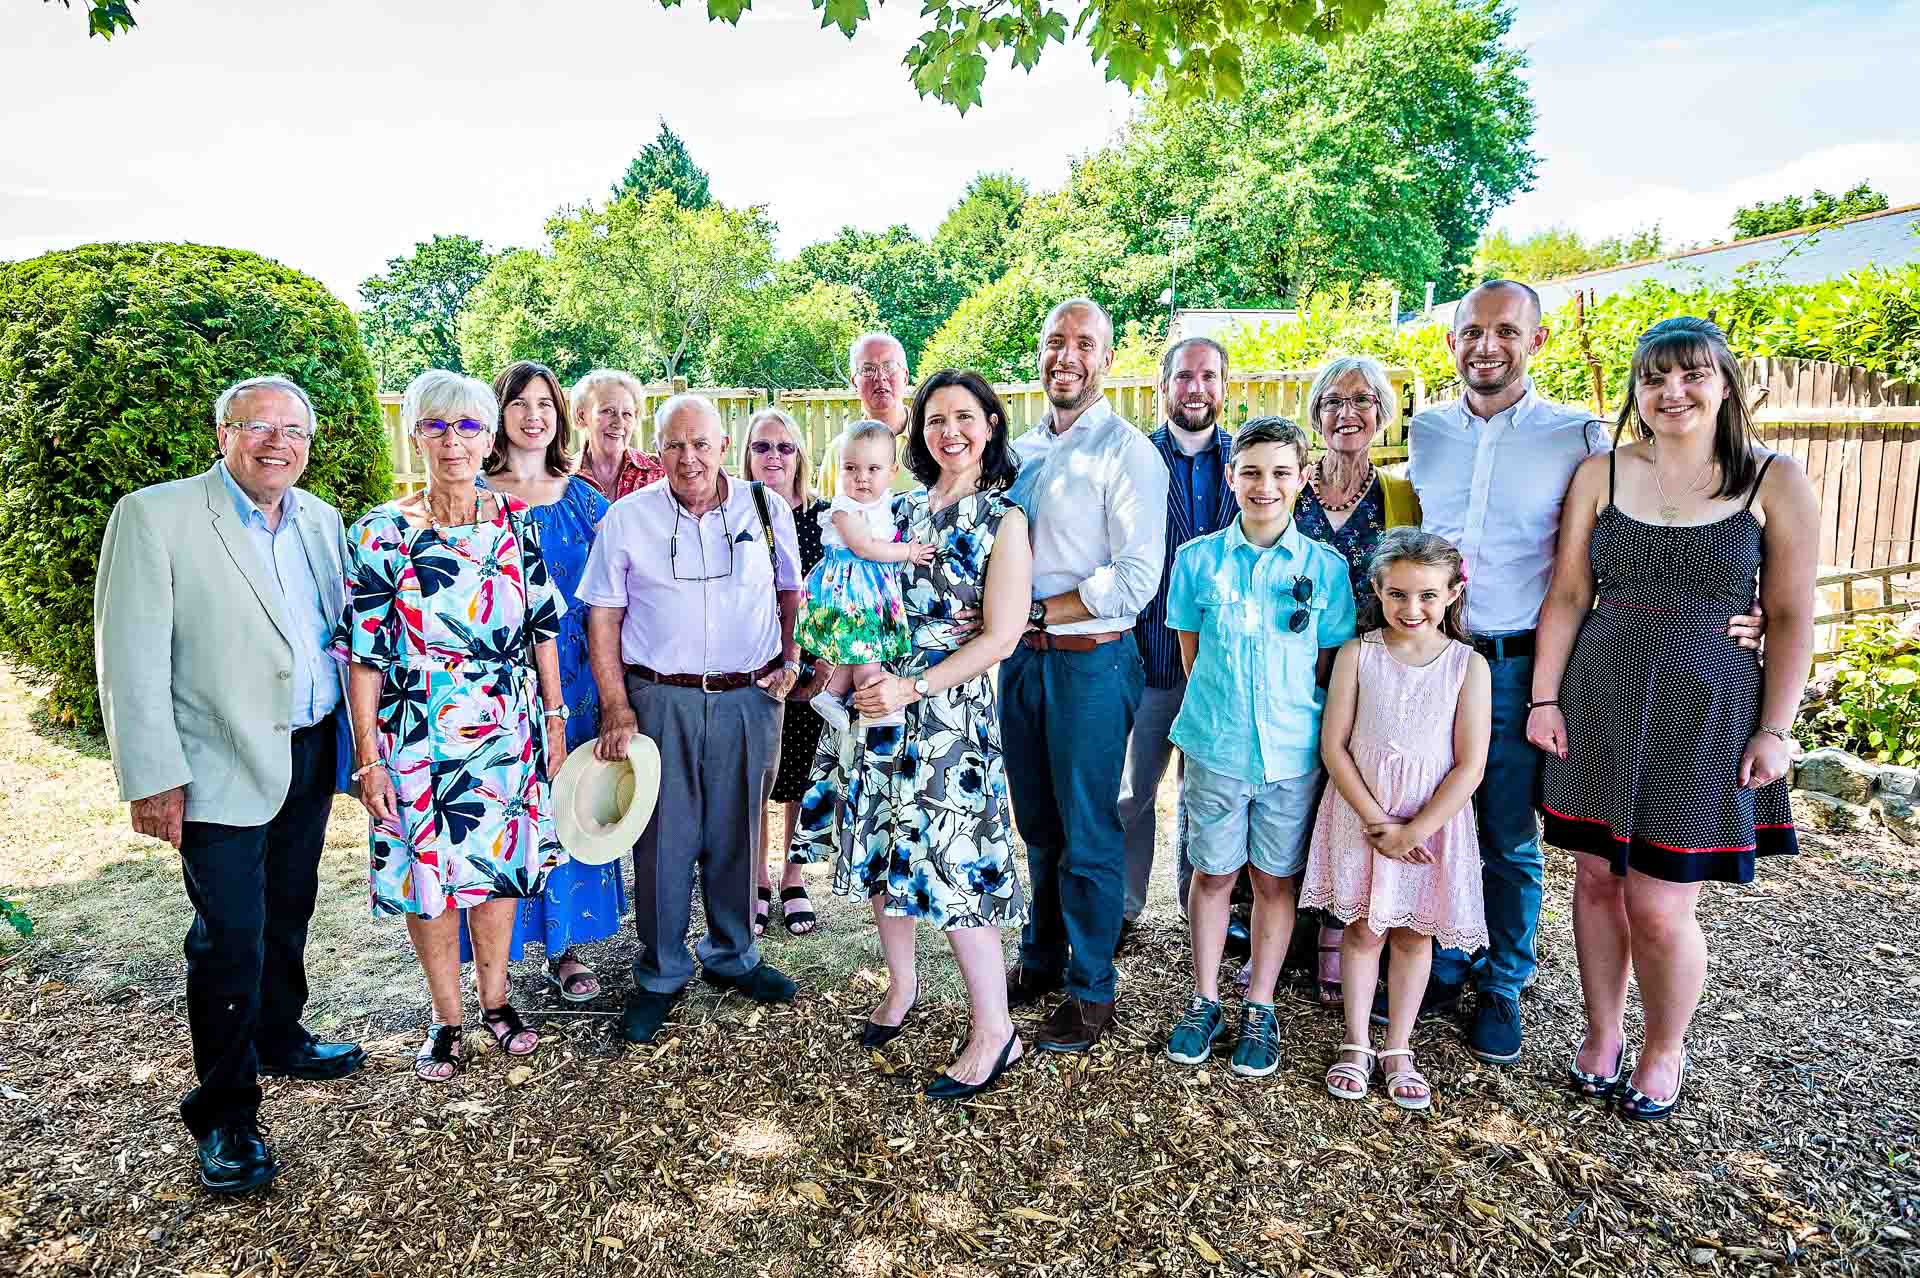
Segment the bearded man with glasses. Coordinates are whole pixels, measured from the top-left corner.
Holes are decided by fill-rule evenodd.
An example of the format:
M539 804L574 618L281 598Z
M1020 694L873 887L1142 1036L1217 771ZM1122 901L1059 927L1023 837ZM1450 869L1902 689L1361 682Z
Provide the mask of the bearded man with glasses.
M661 404L655 423L668 478L613 505L602 524L576 597L593 608L589 621L589 655L601 700L600 759L623 759L636 731L651 738L660 750L663 778L656 814L635 845L634 925L644 948L633 964L635 987L624 1008L621 1033L629 1042L653 1041L694 972L687 943L694 868L699 866L707 933L697 950L705 981L766 1002L790 1002L796 984L761 959L753 926L756 866L762 858L760 811L773 786L784 700L800 667L793 633L802 588L793 513L787 501L759 484L730 479L723 470L728 441L718 410L703 396L681 393Z
M341 673L328 654L329 636L343 613L342 518L332 506L295 486L309 461L316 425L311 400L298 385L280 376L239 381L218 396L213 415L222 460L200 475L143 488L117 503L101 547L95 597L95 641L99 696L122 799L130 802L133 828L177 849L195 918L185 942L187 1011L198 1084L181 1100L181 1115L196 1139L199 1178L209 1190L229 1194L265 1185L279 1170L259 1126L260 1074L323 1080L344 1077L365 1063L357 1044L319 1042L299 1024L307 993L303 951L317 890L317 868L344 747Z

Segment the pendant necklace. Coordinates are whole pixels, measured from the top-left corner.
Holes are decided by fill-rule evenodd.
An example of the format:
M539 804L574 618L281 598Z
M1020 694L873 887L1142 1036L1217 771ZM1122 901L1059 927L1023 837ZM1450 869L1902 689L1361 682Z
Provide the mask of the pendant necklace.
M1657 444L1653 449L1652 465L1657 490L1660 500L1658 511L1660 518L1669 526L1674 525L1681 513L1679 506L1668 496L1661 477L1658 459ZM1698 491L1699 486L1697 482L1689 483L1688 493ZM1701 465L1700 471L1706 471L1712 464L1711 459Z

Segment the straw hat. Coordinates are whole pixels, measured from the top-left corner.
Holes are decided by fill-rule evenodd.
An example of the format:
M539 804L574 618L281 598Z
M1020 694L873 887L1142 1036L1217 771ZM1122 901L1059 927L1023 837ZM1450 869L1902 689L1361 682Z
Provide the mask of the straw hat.
M594 865L612 863L629 851L649 823L656 804L660 778L660 756L656 742L642 734L632 736L625 760L607 762L594 757L594 740L585 741L567 756L552 786L555 831L559 840L573 860Z

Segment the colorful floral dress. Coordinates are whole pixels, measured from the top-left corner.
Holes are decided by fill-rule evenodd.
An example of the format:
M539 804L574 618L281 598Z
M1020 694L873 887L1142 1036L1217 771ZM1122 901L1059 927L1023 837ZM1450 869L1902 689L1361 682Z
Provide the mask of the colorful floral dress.
M566 858L552 830L531 647L557 635L564 604L548 577L535 526L524 503L485 495L481 522L443 530L413 528L393 502L377 507L348 529L345 576L350 603L335 636L336 657L379 669L383 677L377 720L379 754L396 788L398 816L370 830L371 899L374 915L415 914L431 919L450 907L464 909L498 897L520 898L538 895L550 870Z
M599 523L610 503L579 475L571 477L560 500L531 508L527 516L537 531L543 562L565 605L556 640L562 695L570 711L565 738L569 751L599 735L599 700L589 661L585 626L591 609L578 605L576 594ZM597 866L570 860L553 868L540 894L523 899L517 910L509 958L520 961L529 942L541 943L549 960L556 960L574 946L606 939L617 932L628 909L621 860ZM461 961L472 959L470 941L463 918L461 932Z
M865 524L869 536L890 541L896 535L891 496L864 505L841 495L819 517L825 555L806 578L804 606L795 631L795 641L805 649L840 665L875 663L906 656L911 646L901 597L900 568L906 566L865 560L848 548L832 525L832 515L846 512Z
M925 917L939 930L981 926L1020 927L1028 909L1013 861L1011 822L993 671L965 683L906 706L904 725L828 736L815 756L813 782L803 800L793 860L815 861L834 856L834 892L862 900L880 896L889 915ZM958 610L981 607L988 565L1001 521L1012 506L1003 491L971 495L934 514L925 489L898 498L894 508L908 538L933 544L939 553L929 566L904 565L906 617L911 630L912 651L892 668L911 679L963 646L953 617Z

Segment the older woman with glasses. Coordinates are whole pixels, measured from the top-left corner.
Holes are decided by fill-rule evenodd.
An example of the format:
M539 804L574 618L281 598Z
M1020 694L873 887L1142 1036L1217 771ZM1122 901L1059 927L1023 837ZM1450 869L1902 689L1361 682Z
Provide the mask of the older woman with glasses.
M824 554L820 516L830 504L812 494L806 443L794 419L781 409L769 407L757 411L749 420L740 465L742 477L762 484L785 500L793 513L803 581ZM800 801L805 795L824 722L803 698L791 698L785 706L778 767L770 798L761 813L762 841L767 853L756 863L755 935L763 933L769 921L773 890L766 858L772 855L771 826L772 804L784 805L784 825L789 848L793 845ZM782 922L791 936L813 933L818 923L802 877L802 864L788 861L783 870L780 894ZM814 656L802 653L803 680Z
M1420 523L1418 501L1402 469L1375 467L1369 453L1381 435L1399 416L1399 398L1379 361L1363 356L1340 356L1320 368L1308 394L1306 414L1326 448L1306 471L1306 482L1296 502L1295 517L1303 534L1331 546L1347 560L1358 613L1363 628L1376 595L1368 565L1385 529ZM1343 1001L1339 959L1343 928L1323 925L1319 937L1318 998L1323 1006L1338 1007Z
M663 477L666 470L658 457L632 446L646 392L634 375L620 370L597 369L582 376L572 388L570 407L573 421L586 435L576 473L611 503Z
M507 1000L507 958L518 900L539 896L550 871L566 857L553 833L547 780L564 753L566 717L555 640L564 603L548 578L536 526L523 502L476 484L495 439L499 405L486 383L433 369L414 379L405 392L402 411L429 471L426 490L374 508L347 530L346 575L349 602L334 644L348 662L357 795L370 814L371 898L374 915L404 917L432 997L433 1020L414 1064L419 1078L443 1083L463 1069L458 917L464 912L472 942L483 1025L508 1055L530 1056L539 1040Z

